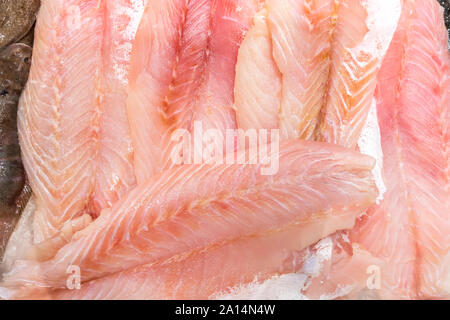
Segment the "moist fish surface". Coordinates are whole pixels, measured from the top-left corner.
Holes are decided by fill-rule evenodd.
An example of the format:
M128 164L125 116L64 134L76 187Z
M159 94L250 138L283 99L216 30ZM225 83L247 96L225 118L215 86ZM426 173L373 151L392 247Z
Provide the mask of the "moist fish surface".
M396 28L401 9L400 1L298 1L268 1L265 8L255 18L254 23L240 49L237 70L235 92L238 126L245 129L280 129L282 140L288 137L313 140L321 140L355 148L371 108L379 70ZM365 270L354 274L366 280L365 269L368 261L380 261L360 247L336 242L347 234L341 233L330 238L333 254L340 263L347 254L355 255L354 266ZM327 277L327 270L323 268L323 274L313 281L325 292L322 280ZM303 251L300 256L305 257L314 250L313 246ZM313 297L312 289L306 295ZM317 290L316 299L322 291ZM318 275L307 275L314 278ZM333 280L325 279L329 283Z
M19 261L10 273L5 275L4 285L11 287L20 285L35 286L64 287L67 267L72 264L81 267L83 281L97 278L146 264L166 262L194 251L209 250L222 243L250 236L258 236L292 226L305 224L304 233L308 235L302 242L307 245L318 241L323 234L316 230L327 230L326 235L335 231L338 226L350 228L358 216L372 204L377 194L371 175L373 161L370 157L336 146L320 143L301 141L287 141L280 146L280 170L273 176L260 175L261 165L187 165L172 169L138 187L111 209L107 209L99 218L74 236L72 242L60 249L53 259L42 263ZM327 223L336 220L340 216L342 224Z
M225 129L236 129L235 113L233 109L233 95L235 68L238 50L241 42L259 5L260 0L192 0L157 0L148 2L136 39L131 60L128 111L135 150L135 169L139 184L163 169L175 165L170 161L172 149L171 134L179 128L192 132L195 123L201 123L204 130L217 129L224 138Z
M36 27L34 55L28 82L20 103L19 114L19 134L25 168L36 197L37 209L34 218L34 233L36 243L45 240L56 234L64 223L83 214L98 215L101 208L110 206L135 185L132 162L132 152L125 101L129 44L133 37L132 17L138 9L138 1L47 0L42 2Z
M381 204L369 210L368 215L361 220L351 236L375 255L388 261L382 272L382 295L404 298L442 298L450 296L450 169L450 135L448 126L450 118L450 56L447 50L447 33L442 17L443 11L435 0L417 1L407 0L404 5L401 21L380 73L377 92L378 111L384 158L383 175L387 191Z
M333 230L351 228L353 218L344 213L336 216L332 215L328 216L326 222L322 220L312 220L283 228L279 230L261 235L242 238L212 247L206 250L191 253L161 264L151 265L145 265L88 282L83 283L81 290L53 290L45 292L41 297L56 299L194 299L213 299L221 295L226 294L250 284L260 283L275 276L293 273L300 271L303 264L302 255L305 247L311 244L312 238L326 237Z
M352 245L367 251L371 256L339 254L332 258L329 272L316 279L308 290L308 295L314 297L331 294L340 286L351 288L349 296L354 298L367 293L367 281L370 275L377 277L378 285L368 290L372 298L401 299L445 298L449 296L448 276L450 272L449 257L449 212L449 135L448 131L449 113L449 55L447 51L447 35L442 16L442 10L435 0L421 1L404 1L398 28L382 66L379 76L376 97L383 158L382 179L387 189L381 202L368 210L367 215L362 216L348 236ZM346 277L342 270L352 273L371 271L363 277ZM325 288L322 284L323 280L328 283Z
M302 269L307 256L328 241L332 246L333 258L308 288L318 297L338 297L336 288L354 289L366 281L368 268L377 267L382 270L382 290L360 293L359 297L375 294L384 297L446 297L448 293L448 111L448 54L440 44L445 34L437 3L404 0L403 19L379 76L378 104L383 151L388 158L383 169L388 190L383 201L363 215L355 231L347 232L378 196L371 174L374 162L368 157L336 145L299 140L319 140L355 148L371 106L379 69L397 24L396 13L401 1L318 0L254 1L201 0L148 0L135 7L136 2L78 1L44 3L42 25L54 21L54 26L40 29L41 56L34 60L35 82L49 91L32 90L24 109L23 135L30 162L30 173L37 187L36 242L25 260L18 260L0 287L1 298L104 299L208 299L239 286ZM261 174L262 165L187 165L171 168L171 134L179 129L190 131L196 122L222 133L227 129L281 129L282 139L278 172L271 176ZM81 268L82 290L65 290L68 268L72 266ZM128 66L135 18L146 6ZM63 42L85 47L71 57L72 48L62 46ZM414 155L432 154L431 164ZM82 121L70 121L75 109ZM41 114L53 114L48 126ZM425 77L421 65L431 67ZM66 61L80 60L76 68ZM48 60L55 68L45 69ZM49 34L50 46L43 36Z
M20 150L17 129L17 108L20 95L25 84L29 73L32 49L28 45L21 43L16 43L0 50L0 262L2 259L4 250L17 221L30 193L29 188L24 189L26 181L25 174L20 155Z
M368 115L376 85L376 77L383 58L396 27L396 13L400 7L400 1L372 1L346 0L342 1L326 0L315 1L299 0L289 0L285 1L267 0L263 10L256 16L254 24L240 49L237 67L235 94L238 126L245 129L280 128L281 139L292 138L326 141L348 147L355 148Z

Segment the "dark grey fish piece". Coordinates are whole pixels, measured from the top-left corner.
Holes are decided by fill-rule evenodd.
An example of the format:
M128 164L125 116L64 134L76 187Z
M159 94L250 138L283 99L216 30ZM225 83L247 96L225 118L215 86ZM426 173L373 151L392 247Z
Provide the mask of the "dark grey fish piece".
M449 36L449 50L450 48L450 0L438 0L440 4L444 7L445 10L444 15L446 25L448 30Z
M35 21L37 12L40 5L40 0L0 0L0 50L10 44L18 41L24 37L31 29Z
M32 51L31 47L23 43L17 43L9 46L0 51L0 258L2 257L7 242L18 220L31 192L29 188L25 187L26 183L25 173L21 160L17 129L17 111L19 99L24 86L27 80L30 68Z

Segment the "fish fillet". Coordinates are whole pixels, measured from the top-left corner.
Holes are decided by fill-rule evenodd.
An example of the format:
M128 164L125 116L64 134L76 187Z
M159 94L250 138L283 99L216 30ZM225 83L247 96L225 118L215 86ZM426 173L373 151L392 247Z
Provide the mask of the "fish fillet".
M149 0L136 39L132 56L128 105L128 113L131 125L133 141L135 148L135 169L138 182L142 183L165 168L173 166L170 156L172 151L171 134L177 129L192 130L195 122L200 122L205 130L217 128L224 138L225 129L234 129L236 125L235 114L233 108L233 93L237 52L243 38L258 7L259 0L240 0L236 1L226 0Z
M24 163L32 188L36 196L37 208L34 220L35 241L40 242L56 234L63 223L86 212L96 217L102 208L110 206L128 191L135 183L132 162L132 150L124 100L126 89L127 48L132 38L131 14L139 1L68 0L43 0L36 25L34 55L29 80L20 103L18 126Z
M372 158L334 145L302 141L286 141L280 147L279 171L275 175L269 176L260 174L261 165L188 165L172 169L138 187L111 209L106 209L100 217L86 228L75 235L71 243L60 249L53 259L42 263L26 261L18 262L12 272L6 275L4 285L37 284L44 286L64 287L66 269L70 264L81 267L83 282L146 264L160 263L184 254L243 237L259 235L301 223L317 222L318 227L325 228L328 220L337 217L350 220L349 224L373 203L378 193L370 174L373 164ZM310 243L319 240L311 231Z
M357 0L289 0L285 1L267 0L265 9L258 13L250 30L240 49L237 67L235 94L238 126L245 129L280 128L282 139L295 138L312 140L316 139L355 148L369 111L376 84L376 77L384 55L394 32L397 23L396 12L400 10L400 1L380 0L361 1ZM393 18L386 20L386 15Z
M378 72L395 30L401 10L400 1L267 1L267 8L258 14L240 50L237 69L235 95L236 99L238 126L244 128L268 129L281 128L281 139L289 137L305 139L317 139L354 148L359 138L371 107ZM355 255L354 266L364 266L368 260L380 261L374 257L364 259L371 255L358 247L353 250L350 243L350 253ZM333 244L331 262L341 262L347 253L342 253L334 239L330 238ZM317 278L312 280L311 288L317 284L323 290L322 282L327 276L325 271ZM317 297L321 296L309 290L308 295ZM365 278L365 269L359 278ZM302 256L306 255L306 249Z
M145 265L99 279L84 283L79 290L66 290L48 291L43 295L53 299L191 299L210 299L249 283L258 283L277 275L292 273L298 271L302 265L301 250L315 241L328 235L335 230L351 228L354 223L354 214L337 216L330 215L327 219L325 224L323 220L313 220L260 236L239 239L179 258L158 265Z
M443 19L442 9L436 1L430 0L417 1L407 0L404 5L401 21L380 73L377 92L379 120L384 158L383 174L387 191L381 204L371 209L366 217L361 220L352 235L352 239L359 242L373 254L388 262L381 274L382 284L380 296L399 298L448 298L450 294L450 170L449 150L450 136L448 125L450 118L450 56L447 50L447 34Z

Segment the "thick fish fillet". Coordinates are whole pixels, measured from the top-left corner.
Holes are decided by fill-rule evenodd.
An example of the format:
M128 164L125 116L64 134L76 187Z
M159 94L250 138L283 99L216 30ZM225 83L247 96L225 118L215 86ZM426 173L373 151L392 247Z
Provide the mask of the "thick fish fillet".
M59 0L43 0L39 14L36 29L34 55L29 80L21 100L19 114L19 132L25 168L37 201L34 229L36 243L56 234L63 223L83 213L98 214L101 208L110 206L135 184L132 163L131 143L124 102L127 62L126 51L132 38L130 13L139 1ZM117 76L118 72L122 77L123 82Z
M450 58L447 48L447 34L443 19L442 9L435 0L406 0L404 6L401 21L380 73L377 92L379 119L384 157L384 180L388 190L381 204L371 209L352 234L352 239L359 242L373 254L388 261L386 267L382 269L381 297L410 298L448 298L450 294L450 209L449 158L450 136L448 125L450 118Z
M149 0L137 35L132 57L128 106L128 113L131 125L133 141L135 148L135 167L137 179L141 183L164 168L174 166L170 157L173 145L169 139L175 129L193 130L195 120L201 122L204 129L218 129L223 136L226 129L236 128L235 114L233 108L233 93L235 74L235 67L238 49L257 9L259 0L240 0L236 1L226 0Z
M376 84L376 76L396 26L397 20L396 12L400 11L400 1L380 0L361 1L357 0L322 0L318 1L298 0L279 1L275 0L267 0L265 9L258 14L240 50L236 74L235 101L239 127L247 129L270 128L281 128L281 139L292 138L317 139L353 148L355 147L368 115Z
M11 273L5 276L5 285L11 286L35 282L45 286L60 287L64 285L66 268L71 264L81 267L83 280L97 278L144 264L159 262L234 239L258 235L303 222L320 221L324 226L331 217L349 215L355 219L371 205L377 193L370 172L374 163L371 158L337 146L303 141L286 141L280 147L279 171L273 176L261 175L261 165L252 165L182 166L165 172L132 191L126 198L115 205L113 209L108 209L95 221L82 231L76 234L71 242L60 250L53 259L43 263L19 262Z

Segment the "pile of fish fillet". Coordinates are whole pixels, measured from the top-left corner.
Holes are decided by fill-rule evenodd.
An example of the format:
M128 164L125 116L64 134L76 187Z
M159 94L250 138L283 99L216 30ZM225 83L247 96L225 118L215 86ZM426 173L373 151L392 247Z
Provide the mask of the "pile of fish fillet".
M450 299L450 57L443 9L437 0L42 0L36 23L31 71L19 104L18 129L23 163L33 193L3 257L0 299L152 299L285 298L280 292L301 299ZM195 122L224 134L231 129L279 130L278 169L273 175L262 175L262 164L252 162L176 164L171 161L173 133L180 129L193 133ZM236 156L247 147L236 144Z

